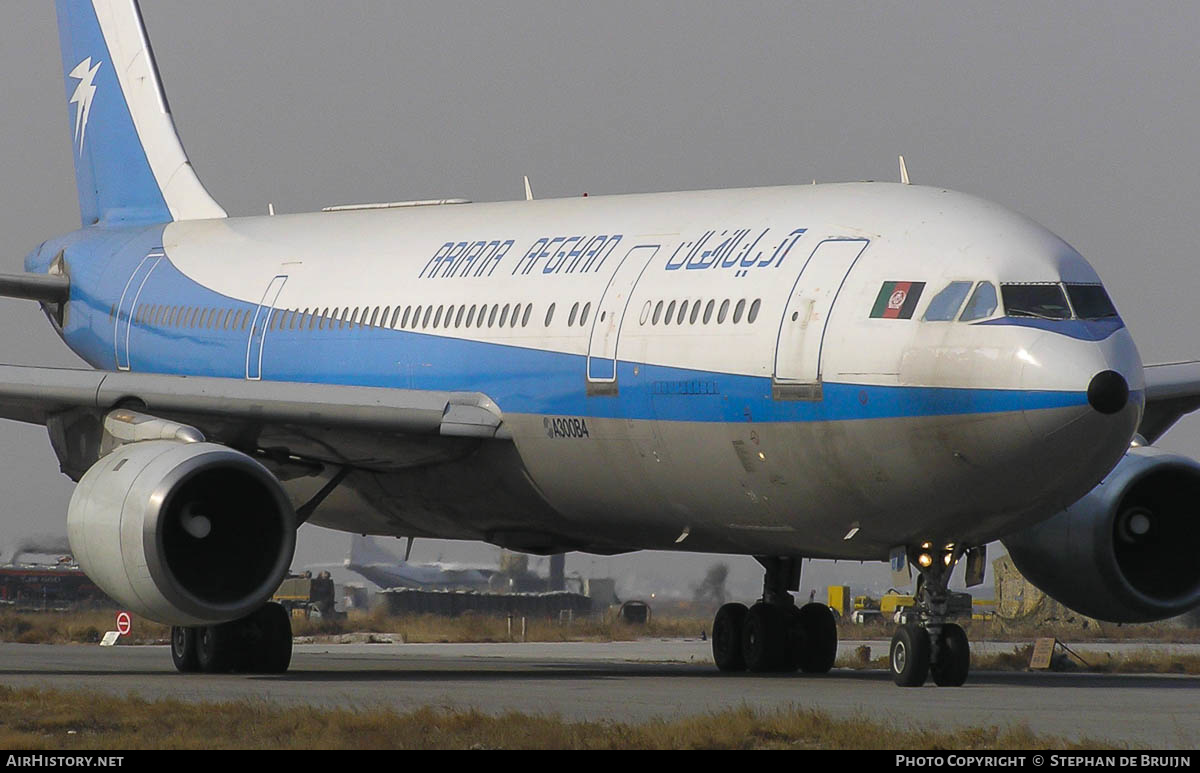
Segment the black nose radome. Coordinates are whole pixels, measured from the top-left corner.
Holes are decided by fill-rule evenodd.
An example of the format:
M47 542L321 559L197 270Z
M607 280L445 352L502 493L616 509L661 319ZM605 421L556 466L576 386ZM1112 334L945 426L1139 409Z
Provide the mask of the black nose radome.
M1087 392L1088 403L1097 411L1104 414L1114 414L1120 411L1126 406L1129 396L1128 384L1122 375L1114 371L1108 370L1096 374L1090 382Z

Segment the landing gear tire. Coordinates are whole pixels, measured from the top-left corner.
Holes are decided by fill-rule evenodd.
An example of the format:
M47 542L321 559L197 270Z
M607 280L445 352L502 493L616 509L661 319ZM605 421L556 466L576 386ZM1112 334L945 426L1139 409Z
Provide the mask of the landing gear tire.
M746 667L742 649L742 639L743 627L748 611L745 605L738 603L726 603L719 609L714 619L712 634L712 648L714 660L720 671L744 671Z
M836 620L831 609L822 603L810 602L794 612L794 627L800 634L799 648L791 650L796 666L805 673L829 673L837 656L838 637Z
M211 674L237 671L270 674L287 672L292 654L292 635L289 614L280 604L272 602L264 605L252 615L232 622L189 629L173 629L172 649L177 669L185 672L187 645L187 633L177 635L180 644L176 647L177 631L191 631L196 670Z
M197 629L192 627L178 626L173 626L171 633L172 660L177 670L182 673L195 673L200 671L197 650Z
M895 684L902 687L918 687L923 685L929 673L930 665L931 644L927 631L915 624L907 624L898 628L892 639L889 657L889 663Z
M744 621L741 641L742 652L747 670L758 673L783 670L786 663L787 626L789 622L787 612L784 608L769 603L759 602L750 608Z
M272 602L265 605L253 615L243 621L248 630L245 645L249 654L249 670L258 673L272 674L286 672L289 666L292 653L292 634L289 615L282 605Z
M968 676L970 661L969 641L963 629L956 623L943 624L938 650L938 659L930 665L930 673L936 685L946 687L958 687L964 684Z
M200 671L208 674L225 673L232 671L236 663L237 638L234 634L235 622L200 627L195 630L197 663Z

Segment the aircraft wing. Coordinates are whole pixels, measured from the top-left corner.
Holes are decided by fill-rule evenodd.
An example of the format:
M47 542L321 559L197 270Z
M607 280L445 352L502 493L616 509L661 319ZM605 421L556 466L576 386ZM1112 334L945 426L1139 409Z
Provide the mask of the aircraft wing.
M1153 443L1170 429L1179 418L1200 408L1200 360L1146 366L1144 370L1146 386L1145 391L1146 403L1139 432L1148 442Z
M196 427L211 440L284 460L330 462L377 469L413 466L460 456L482 439L506 437L499 407L485 395L475 392L432 391L121 372L0 365L0 418L50 426L54 441L53 421L103 415L114 408L123 407Z

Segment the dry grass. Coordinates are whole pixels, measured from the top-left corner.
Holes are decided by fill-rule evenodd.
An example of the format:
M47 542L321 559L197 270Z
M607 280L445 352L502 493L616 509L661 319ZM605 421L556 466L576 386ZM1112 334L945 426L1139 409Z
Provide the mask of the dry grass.
M298 636L335 635L349 633L393 634L410 643L452 643L521 641L521 617L515 617L512 622L512 638L508 637L508 619L498 616L466 614L453 618L430 615L389 616L382 608L371 612L351 612L347 618L339 620L293 620L293 633ZM709 620L654 616L647 625L630 625L611 618L577 617L570 621L549 620L531 617L527 619L526 641L551 642L580 641L631 641L643 638L699 637L711 625Z
M863 719L836 719L826 713L795 708L771 712L741 708L676 720L656 720L640 725L612 722L571 722L550 716L510 713L494 717L473 710L453 711L425 708L402 714L390 709L336 709L288 708L263 702L195 703L173 700L148 701L139 698L0 688L0 747L11 750L220 749L668 749L914 749L935 750L1090 749L1107 748L1104 742L1086 738L1077 740L1035 735L1027 726L919 730Z
M293 619L293 633L297 636L312 636L363 633L395 634L412 643L471 642L509 642L506 618L469 614L454 618L426 615L393 617L380 610L372 612L355 612L343 619ZM629 641L649 637L699 637L710 621L687 618L653 618L648 625L634 626L609 618L576 618L572 621L564 621L528 618L526 641ZM106 631L115 629L115 611L0 613L0 642L59 644L98 642ZM131 634L124 644L169 642L170 626L134 616ZM513 620L513 640L520 640L520 617Z
M115 630L115 610L98 611L20 613L10 612L0 613L0 641L24 643L42 643L55 644L78 643L84 644L99 642L106 631ZM135 616L127 643L155 643L169 641L170 627Z

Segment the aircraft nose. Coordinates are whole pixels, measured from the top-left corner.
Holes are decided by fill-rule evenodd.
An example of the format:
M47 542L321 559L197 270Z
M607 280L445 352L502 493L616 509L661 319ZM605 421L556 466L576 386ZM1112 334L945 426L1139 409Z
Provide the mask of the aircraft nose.
M1123 375L1113 370L1105 370L1096 374L1091 380L1087 389L1087 399L1092 408L1100 413L1108 415L1119 413L1128 404L1130 393L1128 382Z

